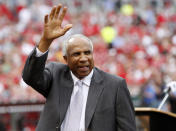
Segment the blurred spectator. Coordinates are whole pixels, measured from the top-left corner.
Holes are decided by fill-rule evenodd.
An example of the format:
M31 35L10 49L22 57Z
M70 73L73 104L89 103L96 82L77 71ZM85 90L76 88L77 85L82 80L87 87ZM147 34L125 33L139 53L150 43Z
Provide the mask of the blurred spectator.
M101 33L102 36L104 40L107 44L108 48L111 49L112 47L112 43L116 36L116 31L111 25L111 24L108 25L102 28Z

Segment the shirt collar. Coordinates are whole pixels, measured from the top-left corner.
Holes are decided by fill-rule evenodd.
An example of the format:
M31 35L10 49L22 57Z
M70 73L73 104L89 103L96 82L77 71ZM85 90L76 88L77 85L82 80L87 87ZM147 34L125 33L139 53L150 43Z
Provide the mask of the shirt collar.
M82 82L88 86L90 86L91 79L93 75L93 71L94 73L93 68L92 70L89 74L89 75L80 80L82 81ZM72 73L72 72L71 70L71 75L75 86L77 84L75 83L81 79L79 79Z

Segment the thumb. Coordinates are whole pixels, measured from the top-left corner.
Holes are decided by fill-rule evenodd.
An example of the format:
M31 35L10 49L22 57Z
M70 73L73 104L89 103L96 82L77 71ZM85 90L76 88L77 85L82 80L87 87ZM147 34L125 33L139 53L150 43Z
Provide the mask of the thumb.
M64 34L70 29L71 29L73 25L71 24L66 24L68 25L64 26L63 30Z

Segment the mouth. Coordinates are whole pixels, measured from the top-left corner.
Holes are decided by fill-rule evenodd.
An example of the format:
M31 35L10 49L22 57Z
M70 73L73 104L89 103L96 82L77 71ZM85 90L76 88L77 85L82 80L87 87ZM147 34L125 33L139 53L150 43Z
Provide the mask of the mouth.
M82 72L90 71L89 70L89 66L79 66L78 69Z

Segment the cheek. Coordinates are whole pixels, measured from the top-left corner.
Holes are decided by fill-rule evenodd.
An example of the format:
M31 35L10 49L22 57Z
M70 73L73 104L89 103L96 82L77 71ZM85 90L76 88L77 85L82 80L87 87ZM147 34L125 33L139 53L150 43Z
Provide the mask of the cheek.
M74 66L78 65L75 63L77 63L75 59L71 59L67 62L68 64L68 66L72 69L76 67Z
M90 65L93 66L94 64L94 62L93 57L90 57L89 60Z

